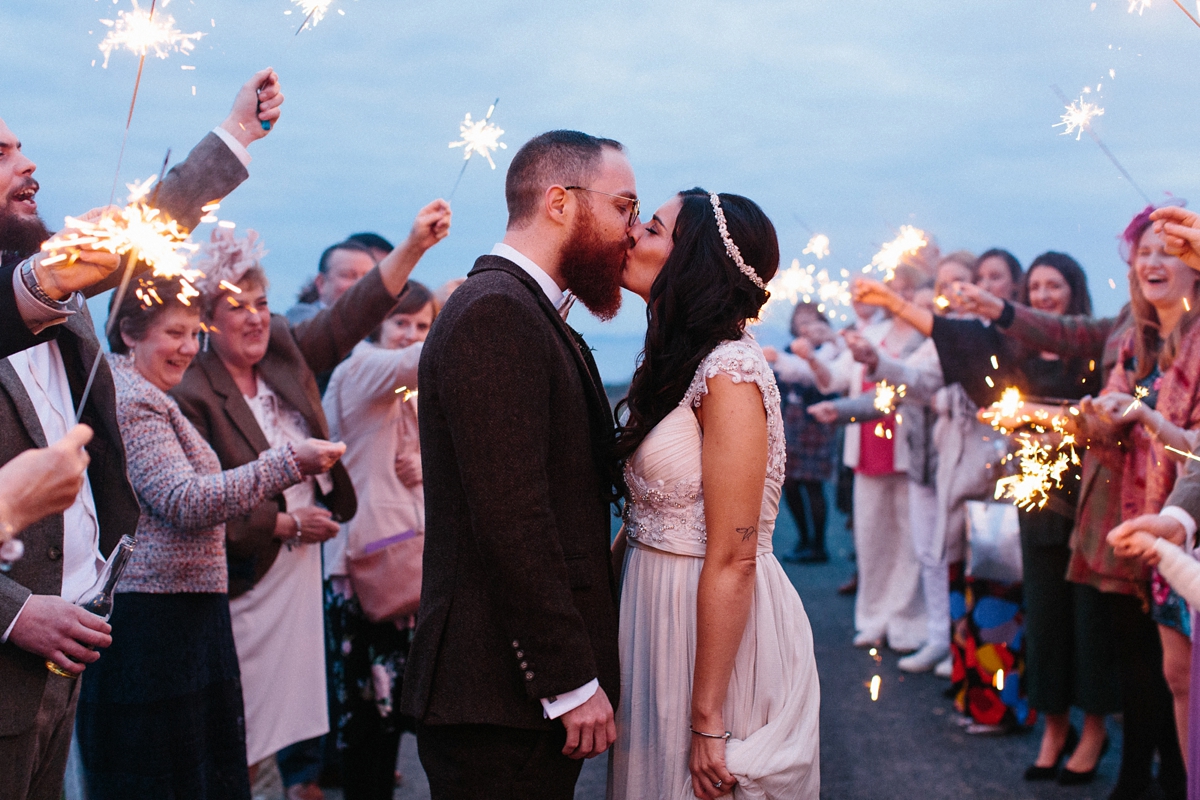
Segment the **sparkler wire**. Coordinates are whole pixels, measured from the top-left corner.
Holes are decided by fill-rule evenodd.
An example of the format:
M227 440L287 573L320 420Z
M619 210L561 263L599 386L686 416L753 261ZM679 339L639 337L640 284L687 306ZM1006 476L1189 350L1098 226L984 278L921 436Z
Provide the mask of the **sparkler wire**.
M468 165L473 159L469 157L471 153L468 153L468 158L464 160L463 166L447 199L448 203L452 199L460 183ZM501 98L497 97L489 109L484 119L485 123L489 121Z
M1190 20L1198 27L1200 27L1200 21L1190 12L1187 9L1179 0L1173 0L1174 4L1187 15Z
M1121 174L1146 202L1152 205L1153 201L1141 188L1131 175L1088 124L1083 128L1091 138ZM1052 89L1064 105L1069 105L1070 102L1057 85L1051 85Z

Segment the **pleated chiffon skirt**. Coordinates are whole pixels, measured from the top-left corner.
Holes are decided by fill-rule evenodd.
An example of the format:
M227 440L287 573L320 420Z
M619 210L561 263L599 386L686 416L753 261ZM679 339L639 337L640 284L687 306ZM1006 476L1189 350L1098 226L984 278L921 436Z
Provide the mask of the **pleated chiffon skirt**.
M695 657L697 585L703 563L702 557L673 554L631 542L626 558L620 610L621 699L617 712L618 738L612 750L608 796L611 800L689 800L694 797L689 769L692 677ZM819 688L811 630L802 602L773 553L759 554L753 601L728 688L724 711L725 725L732 734L727 746L727 768L739 779L732 796L738 800L816 800L819 796Z

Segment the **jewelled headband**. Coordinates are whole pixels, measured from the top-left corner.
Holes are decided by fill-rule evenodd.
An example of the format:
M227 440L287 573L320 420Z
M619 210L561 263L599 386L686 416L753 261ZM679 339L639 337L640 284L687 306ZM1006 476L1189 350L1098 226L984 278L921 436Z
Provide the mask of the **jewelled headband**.
M746 263L728 231L726 218L720 203L718 193L710 193L709 198L714 211L716 222L728 256L732 259L742 273L757 287L761 290L766 291L766 286L755 270Z

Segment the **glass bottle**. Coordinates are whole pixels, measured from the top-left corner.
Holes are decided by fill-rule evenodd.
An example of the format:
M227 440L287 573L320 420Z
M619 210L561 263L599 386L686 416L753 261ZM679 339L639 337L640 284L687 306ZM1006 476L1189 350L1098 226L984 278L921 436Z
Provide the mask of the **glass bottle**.
M95 583L75 604L106 621L110 618L113 610L115 590L133 552L136 542L133 536L125 535L106 561ZM46 660L46 667L50 672L63 677L73 678L77 676L63 669L51 660Z

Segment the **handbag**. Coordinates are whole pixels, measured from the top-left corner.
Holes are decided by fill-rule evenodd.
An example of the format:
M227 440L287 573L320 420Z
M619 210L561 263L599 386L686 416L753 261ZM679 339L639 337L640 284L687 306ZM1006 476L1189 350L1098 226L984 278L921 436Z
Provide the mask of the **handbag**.
M370 542L357 554L347 554L347 568L353 589L365 614L372 622L397 621L411 616L417 612L420 599L424 533L412 529Z
M970 500L965 502L967 521L967 535L968 553L966 574L974 578L1010 584L1022 582L1023 572L1018 511L1016 506L1010 503Z

